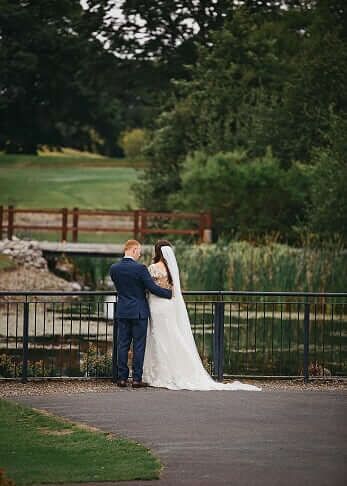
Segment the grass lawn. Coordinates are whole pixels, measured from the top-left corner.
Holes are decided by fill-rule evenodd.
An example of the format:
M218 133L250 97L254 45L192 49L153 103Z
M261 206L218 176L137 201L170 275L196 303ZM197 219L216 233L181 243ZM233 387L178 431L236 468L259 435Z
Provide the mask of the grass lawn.
M4 468L7 476L15 481L16 485L24 485L45 483L74 482L89 482L146 479L155 479L159 477L160 464L147 449L137 443L113 437L103 432L90 430L56 417L48 416L26 407L20 406L8 401L0 400L0 468Z
M84 155L44 155L40 156L12 155L0 154L0 205L13 205L24 208L57 208L66 207L71 208L75 206L88 209L126 209L136 205L131 189L132 184L137 180L141 170L137 165L123 159L111 159L88 154Z
M72 166L88 166L95 165L102 166L123 167L144 168L148 163L143 159L116 158L106 157L98 154L87 152L82 152L77 150L64 148L61 152L53 151L39 151L38 157L34 155L12 154L6 154L0 151L0 166L11 165L15 165L24 167L33 166L45 166L49 165L54 166L61 166L65 165Z

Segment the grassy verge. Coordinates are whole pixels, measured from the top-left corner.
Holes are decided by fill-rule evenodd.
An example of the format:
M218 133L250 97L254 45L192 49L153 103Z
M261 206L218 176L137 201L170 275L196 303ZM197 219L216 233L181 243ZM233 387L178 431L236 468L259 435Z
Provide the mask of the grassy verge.
M8 401L0 400L0 467L5 469L7 476L15 481L17 486L24 485L45 483L115 481L119 480L154 479L159 478L160 464L147 449L137 443L112 437L108 434L99 431L91 430L56 417L46 415L26 407L20 406Z

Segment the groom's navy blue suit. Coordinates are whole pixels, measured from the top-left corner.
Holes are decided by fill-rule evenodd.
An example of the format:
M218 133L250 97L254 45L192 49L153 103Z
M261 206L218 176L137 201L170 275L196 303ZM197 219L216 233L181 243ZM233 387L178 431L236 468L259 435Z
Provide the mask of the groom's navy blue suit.
M133 381L142 381L143 365L146 341L148 319L150 314L148 303L146 297L146 290L160 297L169 299L173 296L171 290L162 288L155 284L146 266L137 262L131 258L125 257L118 263L111 266L110 271L110 275L115 285L118 295L116 311L116 317L118 324L118 380L127 380L129 375L129 370L127 364L129 347L133 339Z

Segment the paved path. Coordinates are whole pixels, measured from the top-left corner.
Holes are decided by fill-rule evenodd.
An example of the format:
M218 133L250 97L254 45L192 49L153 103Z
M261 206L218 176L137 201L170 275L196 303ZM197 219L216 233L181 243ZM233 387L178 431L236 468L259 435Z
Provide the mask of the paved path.
M195 486L219 485L242 486L338 486L346 484L347 467L346 391L321 391L207 392L172 391L151 389L134 391L130 389L99 393L80 393L68 395L56 395L23 397L17 400L68 418L94 425L106 431L132 438L148 446L165 464L161 481L129 482L120 484L168 486L174 485Z

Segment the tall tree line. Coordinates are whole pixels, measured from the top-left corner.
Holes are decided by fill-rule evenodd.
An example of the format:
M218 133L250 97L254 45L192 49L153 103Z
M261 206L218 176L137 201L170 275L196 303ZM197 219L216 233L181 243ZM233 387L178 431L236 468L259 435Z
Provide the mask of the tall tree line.
M214 216L216 236L235 234L241 237L258 238L271 233L296 243L302 234L337 235L347 238L346 201L343 181L346 180L345 131L347 124L347 52L346 47L347 27L345 0L242 0L85 0L82 7L79 0L0 0L0 148L9 152L35 153L41 145L53 147L70 146L120 156L119 137L121 131L144 127L149 135L145 152L149 165L141 182L141 190L135 189L140 204L151 209L211 209Z
M299 243L302 238L336 236L345 240L347 236L346 198L343 187L347 176L346 156L343 150L347 116L347 92L346 7L343 1L318 0L291 2L247 2L234 8L220 29L211 31L208 42L197 44L197 60L188 69L189 77L173 80L172 97L158 117L147 151L151 164L140 184L145 188L139 193L141 205L155 209L211 209L214 217L216 234L257 240L269 235L293 243Z

